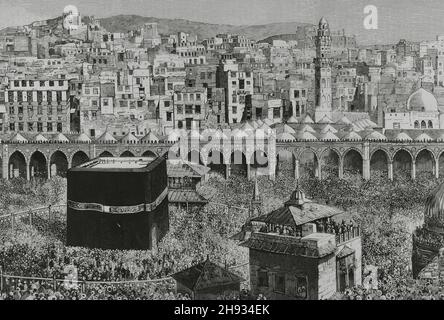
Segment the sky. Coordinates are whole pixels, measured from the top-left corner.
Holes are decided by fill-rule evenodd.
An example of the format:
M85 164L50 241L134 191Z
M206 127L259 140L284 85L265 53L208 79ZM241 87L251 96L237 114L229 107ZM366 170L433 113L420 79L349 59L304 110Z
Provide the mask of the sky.
M316 23L323 15L329 20L331 28L335 30L345 29L347 33L355 34L366 42L379 42L404 38L412 40L429 39L435 38L436 34L444 34L444 1L440 0L0 0L0 28L7 26L22 25L38 20L54 17L60 15L66 5L75 5L83 15L94 15L98 17L106 17L121 14L134 14L162 18L181 18L189 20L223 24L246 25L263 24L277 22L301 22ZM374 5L378 10L378 30L365 30L363 23L365 17L364 8L368 5Z

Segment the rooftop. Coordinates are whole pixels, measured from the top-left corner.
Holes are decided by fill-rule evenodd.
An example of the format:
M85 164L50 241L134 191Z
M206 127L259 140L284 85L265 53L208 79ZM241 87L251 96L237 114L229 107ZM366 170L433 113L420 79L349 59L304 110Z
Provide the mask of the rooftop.
M138 158L134 157L121 157L117 158L105 157L100 157L102 158L97 158L93 160L83 164L77 167L77 169L142 169L147 167L151 163L155 160L155 158L141 157Z

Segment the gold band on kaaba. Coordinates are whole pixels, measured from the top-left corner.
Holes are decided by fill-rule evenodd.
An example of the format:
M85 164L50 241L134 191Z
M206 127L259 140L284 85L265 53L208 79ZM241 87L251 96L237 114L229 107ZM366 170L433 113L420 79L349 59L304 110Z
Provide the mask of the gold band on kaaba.
M112 214L132 214L142 212L150 212L155 210L164 200L168 194L168 188L165 188L163 192L156 198L156 200L150 203L130 206L108 206L100 204L94 203L84 203L68 200L67 203L68 207L74 210L83 211L93 211Z

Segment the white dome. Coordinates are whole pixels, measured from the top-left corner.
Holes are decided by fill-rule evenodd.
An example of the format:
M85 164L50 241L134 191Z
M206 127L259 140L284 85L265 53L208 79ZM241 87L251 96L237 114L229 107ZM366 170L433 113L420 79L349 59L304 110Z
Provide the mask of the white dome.
M422 88L420 88L410 96L407 102L407 108L412 111L423 112L438 112L438 104L437 100L432 93L429 92Z

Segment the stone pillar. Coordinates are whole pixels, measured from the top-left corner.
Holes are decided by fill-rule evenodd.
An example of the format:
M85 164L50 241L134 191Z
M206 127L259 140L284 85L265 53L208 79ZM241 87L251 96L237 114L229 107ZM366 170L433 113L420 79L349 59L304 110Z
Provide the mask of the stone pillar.
M251 172L251 165L247 163L246 165L247 169L247 179L250 180L251 180L251 175L252 177Z
M97 157L96 152L96 146L95 144L91 144L90 147L90 153L89 158L92 159L96 158Z
M370 160L368 159L364 159L363 162L363 176L364 180L370 180Z
M320 160L318 160L318 166L317 171L318 179L321 180L322 180L322 161Z
M393 161L389 161L388 164L388 178L391 182L392 181L394 180L393 169Z
M48 180L51 179L51 165L49 160L47 163L47 174Z
M435 160L435 175L436 179L439 179L440 174L439 171L439 158Z
M229 178L231 175L231 166L230 164L226 164L226 169L225 171L226 179L230 179Z
M412 164L411 179L414 180L416 180L416 160L414 160L413 159Z
M26 177L27 181L30 181L30 165L25 165L26 171Z
M299 159L295 159L294 164L294 177L297 181L300 177L299 166Z
M364 180L370 180L370 150L369 143L367 140L365 143L364 141L363 152L363 176Z
M8 146L7 144L3 144L2 147L2 177L7 180L9 180L9 157Z
M339 179L343 179L344 177L344 162L342 157L339 158L338 171L338 177Z

